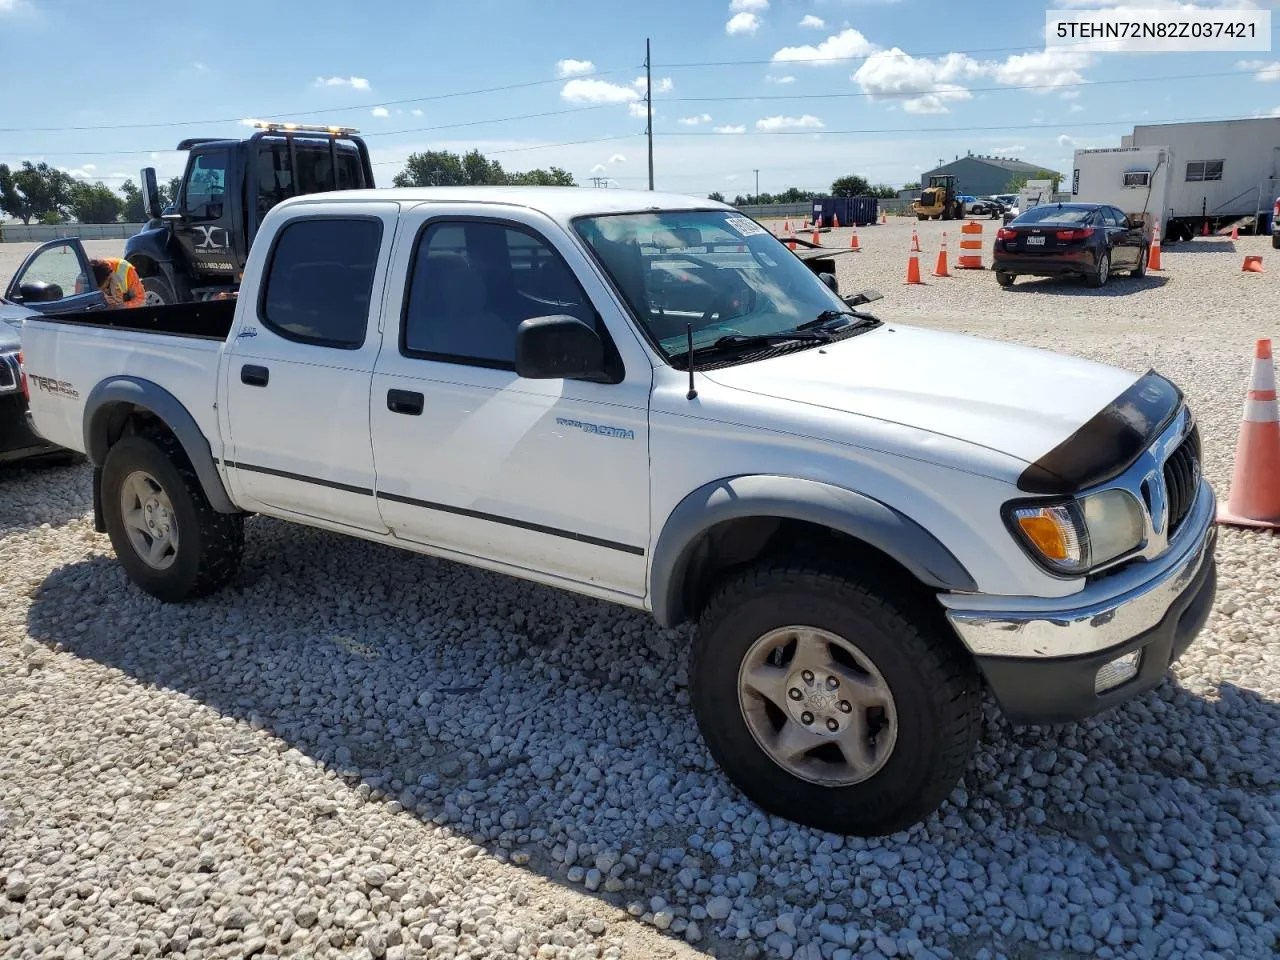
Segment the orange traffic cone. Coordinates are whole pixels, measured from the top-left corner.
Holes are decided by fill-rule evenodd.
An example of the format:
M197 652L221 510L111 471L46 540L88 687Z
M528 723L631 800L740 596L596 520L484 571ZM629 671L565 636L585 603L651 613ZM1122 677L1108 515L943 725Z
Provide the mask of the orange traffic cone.
M838 215L833 213L833 228L839 228L840 226Z
M803 220L802 225L802 229L809 229L809 222L807 216Z
M854 251L861 251L856 225L852 229L850 248Z
M1242 272L1251 272L1264 273L1261 255L1245 255L1242 266Z
M1277 408L1274 370L1270 339L1258 339L1238 439L1229 500L1218 505L1217 521L1224 524L1275 529L1280 527L1280 413Z
M933 275L939 277L951 277L948 271L947 254L947 235L944 230L940 249Z
M1156 220L1152 240L1149 253L1148 265L1148 269L1157 271L1162 270L1161 259L1161 233L1160 222Z
M789 238L787 241L787 245L790 250L795 251L796 249L796 242L794 238Z
M882 210L880 217L880 221L879 221L881 225L887 225L887 212Z
M1238 231L1238 225L1233 225L1232 230L1230 237L1231 240L1234 241L1238 240L1239 236Z
M913 227L912 240L912 250L920 253L921 249L917 232Z
M912 284L922 284L922 282L918 260L917 251L913 249L909 253L909 257L907 273L905 283L909 285Z
M820 246L820 240L819 231L815 224L811 237L811 243L815 246Z
M790 234L793 232L789 219L784 221L783 230L785 233Z
M1209 225L1206 219L1203 224L1202 235L1206 237L1210 235Z

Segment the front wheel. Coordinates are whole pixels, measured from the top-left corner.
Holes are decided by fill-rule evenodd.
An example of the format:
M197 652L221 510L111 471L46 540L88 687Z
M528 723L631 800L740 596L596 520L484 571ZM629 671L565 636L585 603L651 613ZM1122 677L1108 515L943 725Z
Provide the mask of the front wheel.
M182 447L171 434L126 436L110 448L103 466L101 498L105 524L114 549L129 578L146 592L163 601L175 602L206 595L225 585L237 571L243 551L243 517L220 513L212 509Z
M968 762L980 728L979 682L964 654L925 617L911 612L832 566L774 560L746 569L719 586L702 614L690 662L690 690L695 716L712 756L743 793L766 811L821 830L866 836L890 834L907 828L930 816L954 788Z

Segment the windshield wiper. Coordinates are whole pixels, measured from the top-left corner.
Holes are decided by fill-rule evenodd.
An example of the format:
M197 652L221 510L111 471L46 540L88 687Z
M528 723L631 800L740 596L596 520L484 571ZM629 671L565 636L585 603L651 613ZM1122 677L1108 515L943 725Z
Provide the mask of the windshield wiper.
M710 349L721 349L737 347L748 347L766 345L774 345L795 342L830 342L830 337L822 332L801 332L793 331L765 334L733 334L722 336L710 345Z
M803 331L816 329L825 332L836 332L851 326L867 326L879 323L876 319L870 316L850 311L830 309L821 312L813 319L797 326L794 330ZM846 323L836 323L845 318L850 318Z

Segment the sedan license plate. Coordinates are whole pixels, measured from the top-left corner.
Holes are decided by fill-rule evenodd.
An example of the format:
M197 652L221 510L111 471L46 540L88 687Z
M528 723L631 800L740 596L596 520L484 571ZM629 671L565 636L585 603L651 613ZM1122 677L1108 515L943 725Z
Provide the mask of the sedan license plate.
M1025 243L1029 246L1035 245L1036 246L1043 246L1045 243L1045 236L1028 236Z

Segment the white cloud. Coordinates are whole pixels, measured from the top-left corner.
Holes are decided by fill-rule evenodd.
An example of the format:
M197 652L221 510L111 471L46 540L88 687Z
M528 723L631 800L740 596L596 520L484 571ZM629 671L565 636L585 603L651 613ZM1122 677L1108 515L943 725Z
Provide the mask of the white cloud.
M599 174L605 172L607 169L605 165L597 163L590 169L590 173L595 174Z
M616 153L611 155L609 159L609 163L614 164L621 163L626 161L626 157L620 153Z
M1091 54L1059 48L1051 48L1040 51L1009 56L1003 63L991 64L991 74L999 84L1014 86L1033 86L1051 88L1082 82L1085 77L1078 71L1091 65L1093 58Z
M766 80L771 83L782 85L790 84L795 82L796 78L793 76L788 75L780 76L767 75Z
M797 25L802 28L821 29L825 28L825 21L814 15L808 13Z
M635 119L648 119L648 106L645 102L637 100L628 103L628 112L629 116Z
M560 77L567 77L594 72L595 66L590 60L563 59L556 62L557 74Z
M1078 104L1072 104L1069 109L1069 112L1073 113L1077 113L1084 112L1084 107L1077 103Z
M798 117L777 115L760 119L754 124L758 130L769 132L784 130L811 129L820 129L825 126L822 120L809 114Z
M1020 144L1010 144L1008 145L997 145L990 148L988 155L1001 156L1014 156L1026 151L1028 146Z
M372 116L380 118L385 118L390 114L386 107L379 106L374 108L371 112Z
M769 7L769 0L731 0L729 7L731 12L743 11L764 10Z
M730 35L741 34L754 34L760 27L761 21L755 14L748 12L740 12L731 17L726 23L725 32Z
M354 90L366 91L370 89L369 81L365 78L352 76L345 78L338 76L331 76L327 78L317 77L312 86L317 87L338 87L347 86Z
M867 40L865 36L855 29L850 28L830 37L816 45L806 45L782 48L771 57L774 62L800 61L816 64L866 56L879 49L876 45Z
M713 132L724 134L735 134L744 133L746 128L742 125L725 125L715 127Z
M677 122L682 125L689 126L696 126L701 123L709 123L712 119L711 115L704 113L703 114L680 118Z
M579 78L569 80L561 90L561 97L566 100L576 102L607 103L626 103L637 99L641 96L634 87L617 84L595 78L587 79Z
M663 77L658 79L655 85L655 93L661 94L669 92L673 89L674 83L670 77ZM647 81L645 77L639 76L633 82L633 87L643 94L647 86Z
M82 169L86 171L96 171L97 168L95 164L90 163L82 164Z
M199 61L195 61L191 66L198 71L205 72L209 69L204 63Z
M1057 137L1057 143L1059 147L1066 148L1075 148L1076 142L1070 135L1062 134Z
M414 108L410 110L411 115L418 117L423 117L423 111L419 108Z
M1062 91L1059 95L1061 99L1070 100L1078 99L1080 95L1080 91L1077 89L1068 89Z
M952 53L938 59L911 57L895 46L892 50L874 54L852 74L852 79L874 100L893 97L904 98L903 109L909 113L924 114L948 112L947 103L972 99L972 93L955 81L982 75L984 67L963 54Z
M1241 69L1255 72L1255 79L1262 82L1280 81L1280 61L1249 60L1251 61L1241 61L1236 65Z
M4 13L9 12L18 8L20 0L0 0L0 13Z
M93 170L96 169L93 165L85 165L84 167L78 168L71 168L59 167L58 169L66 173L73 178L80 180L87 180L91 179Z

